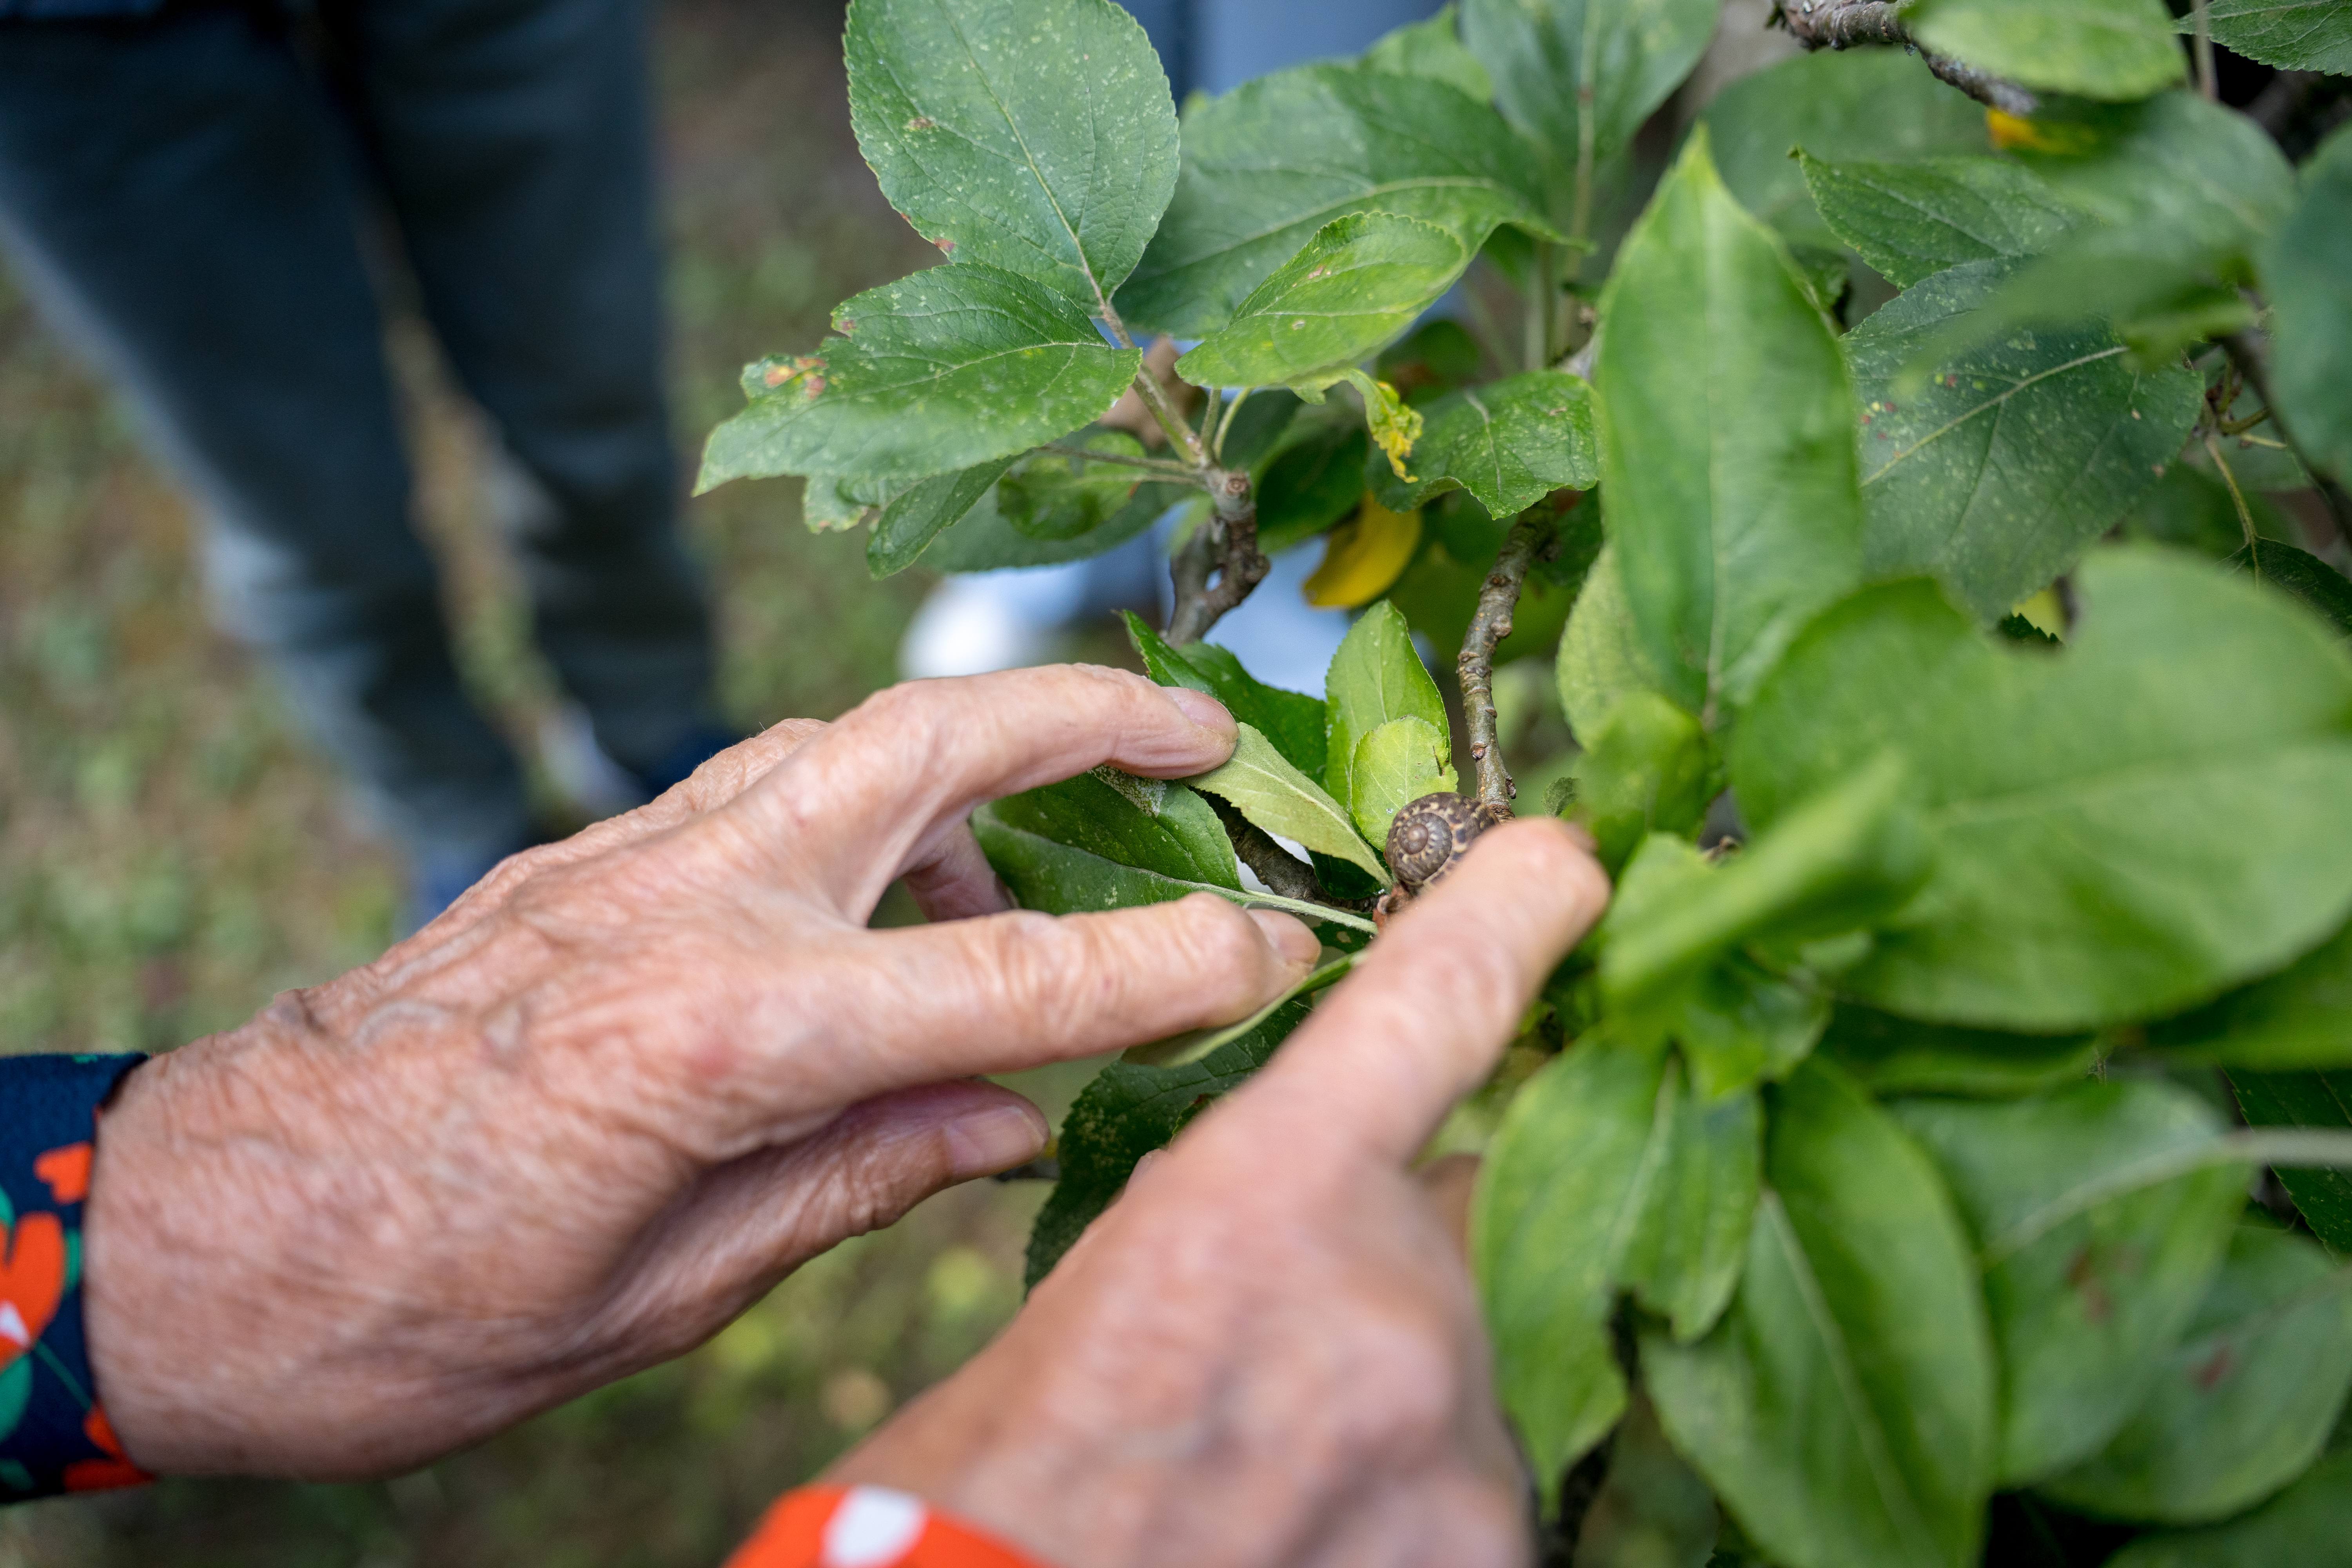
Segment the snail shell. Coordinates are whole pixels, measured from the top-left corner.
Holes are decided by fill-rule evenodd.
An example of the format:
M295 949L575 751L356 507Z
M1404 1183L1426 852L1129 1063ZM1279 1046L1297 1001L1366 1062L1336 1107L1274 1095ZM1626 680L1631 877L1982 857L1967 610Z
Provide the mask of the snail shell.
M1490 822L1491 815L1457 793L1443 792L1419 797L1399 809L1391 825L1386 844L1386 857L1391 872L1409 892L1439 879Z

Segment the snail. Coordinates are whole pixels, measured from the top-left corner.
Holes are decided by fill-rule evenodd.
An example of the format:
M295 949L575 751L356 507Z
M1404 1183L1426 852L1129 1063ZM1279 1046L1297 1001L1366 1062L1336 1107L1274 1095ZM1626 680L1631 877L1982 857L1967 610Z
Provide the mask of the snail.
M1391 916L1416 894L1448 873L1481 832L1509 816L1509 808L1483 804L1452 792L1439 792L1416 798L1401 808L1392 819L1386 841L1386 858L1398 886L1381 897L1375 918Z

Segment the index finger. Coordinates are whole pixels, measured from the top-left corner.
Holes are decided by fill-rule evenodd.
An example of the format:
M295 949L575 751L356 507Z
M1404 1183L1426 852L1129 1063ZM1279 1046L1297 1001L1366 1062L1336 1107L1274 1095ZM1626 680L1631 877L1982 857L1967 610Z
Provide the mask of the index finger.
M1611 892L1605 873L1567 825L1549 817L1510 822L1482 835L1456 869L1417 898L1251 1084L1232 1097L1223 1129L1258 1148L1283 1148L1286 1162L1370 1160L1402 1166L1423 1147L1453 1105L1489 1075L1528 1005L1555 965L1599 919Z
M863 911L905 866L983 801L1058 781L1104 763L1150 776L1180 777L1213 768L1230 754L1237 731L1226 710L1204 694L1160 687L1128 672L1089 666L1058 666L903 684L876 695L810 742L719 815L734 819L753 851L787 845L795 876L844 909Z

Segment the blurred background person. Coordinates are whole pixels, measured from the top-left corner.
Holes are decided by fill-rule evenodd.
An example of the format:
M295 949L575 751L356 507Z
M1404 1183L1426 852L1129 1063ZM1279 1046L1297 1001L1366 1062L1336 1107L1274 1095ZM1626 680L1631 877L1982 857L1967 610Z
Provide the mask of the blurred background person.
M665 398L644 14L631 0L0 0L0 247L49 324L100 369L134 410L144 443L189 491L203 516L205 571L221 624L265 655L309 732L338 763L405 857L413 926L536 837L515 752L460 686L435 563L412 526L413 487L384 352L385 296L409 283L453 370L524 481L510 522L538 643L618 774L617 793L650 797L726 742L713 710L711 633L702 586L677 538L677 482Z

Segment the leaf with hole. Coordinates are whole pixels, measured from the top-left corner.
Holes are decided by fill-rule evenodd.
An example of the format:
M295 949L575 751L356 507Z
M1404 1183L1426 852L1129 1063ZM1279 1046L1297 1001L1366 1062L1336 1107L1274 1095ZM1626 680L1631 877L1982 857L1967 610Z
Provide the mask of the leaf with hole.
M982 265L933 268L856 297L838 309L833 324L844 335L827 339L806 368L784 378L710 433L697 491L739 478L830 472L902 480L919 479L1016 454L1078 428L1102 414L1127 387L1140 363L1140 352L1108 345L1078 308L1031 279Z

